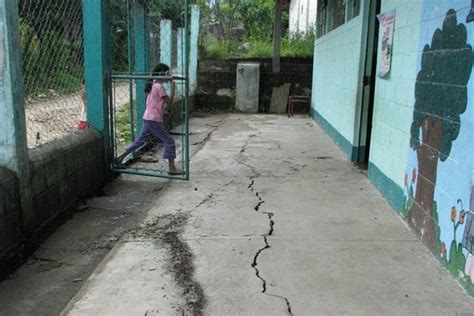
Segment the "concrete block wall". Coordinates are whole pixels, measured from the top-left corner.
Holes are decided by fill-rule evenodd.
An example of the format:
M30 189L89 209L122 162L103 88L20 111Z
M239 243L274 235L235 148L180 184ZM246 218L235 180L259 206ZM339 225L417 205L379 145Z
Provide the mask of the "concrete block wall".
M382 13L396 8L396 17L391 72L387 78L378 79L376 85L369 177L400 215L455 278L474 296L474 258L468 242L474 240L474 226L469 225L469 211L474 211L474 163L472 159L474 132L474 76L472 72L474 37L474 7L470 0L382 0ZM453 38L459 39L455 47L450 43ZM433 126L442 126L437 131L432 130ZM436 74L427 77L423 73ZM433 46L435 35L439 36ZM436 65L436 69L430 69L431 65ZM422 61L431 60L430 64Z
M312 101L313 117L341 147L348 156L352 157L355 152L354 146L356 139L356 116L358 104L358 92L360 85L359 79L361 70L361 57L363 25L362 14L343 25L319 38L315 42L312 92Z
M22 256L30 252L46 233L60 224L63 219L71 215L80 200L91 196L101 191L106 179L105 178L104 141L100 133L93 129L89 129L82 132L70 135L29 151L30 177L30 183L33 205L31 210L32 214L26 214L29 218L33 218L33 230L26 233L22 219L22 213L19 190L19 184L15 173L4 168L0 168L0 279L21 261Z
M4 168L0 168L0 257L5 261L11 261L13 250L18 247L21 239L22 229L21 204L20 201L19 182L15 173L8 169ZM2 265L0 263L0 271L3 269Z
M415 85L418 72L418 65L423 47L420 48L418 37L420 32L421 1L405 0L391 1L382 1L381 13L395 9L397 14L396 18L393 45L391 73L385 78L377 80L376 85L370 158L370 162L389 178L393 180L399 187L403 189L405 171L407 164L407 152L409 147L411 122L413 117L413 108L415 101ZM379 38L379 53L381 50L381 42Z
M312 59L298 58L282 58L281 63L281 69L280 73L276 74L272 72L272 63L270 59L225 60L226 61L208 60L201 60L199 64L198 79L199 84L196 96L196 109L208 109L231 110L235 104L236 74L237 63L242 62L257 62L261 63L260 72L260 98L259 112L268 112L270 106L273 87L279 87L288 82L292 84L292 94L306 94L311 92L312 74Z
M396 16L390 73L383 78L376 79L369 165L369 178L399 214L454 277L474 296L474 258L472 246L474 239L474 196L474 84L473 66L474 26L474 3L470 0L381 0L381 14L395 9ZM362 17L368 19L366 7L369 1L362 1L361 16L318 39L315 44L315 62L313 74L313 116L351 158L351 151L356 143L358 130L358 107L362 100L358 97L357 88L361 84L363 59ZM381 33L380 31L377 70L381 67Z
M103 143L101 134L91 129L80 133L70 135L41 147L30 150L31 185L33 197L33 203L36 220L36 224L38 228L46 224L63 212L71 208L80 199L90 196L101 189L105 181L105 164L103 152Z

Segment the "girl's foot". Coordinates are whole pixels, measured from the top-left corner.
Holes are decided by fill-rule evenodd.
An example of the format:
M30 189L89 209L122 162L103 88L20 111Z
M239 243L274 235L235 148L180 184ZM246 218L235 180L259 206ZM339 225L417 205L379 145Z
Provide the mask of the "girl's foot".
M170 169L168 173L170 175L184 175L184 172L180 170L179 170L176 168L172 169Z
M124 169L128 168L128 166L122 163L123 157L122 159L118 158L116 158L114 162L114 167L118 169Z

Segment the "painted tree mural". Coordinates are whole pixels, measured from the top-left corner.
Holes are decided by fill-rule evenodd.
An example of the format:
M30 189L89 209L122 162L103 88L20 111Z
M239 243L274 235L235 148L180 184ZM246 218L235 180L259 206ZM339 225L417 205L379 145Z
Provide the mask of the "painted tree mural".
M472 70L472 48L467 42L467 33L465 25L457 23L457 14L455 10L448 10L442 28L436 30L433 36L431 45L426 45L423 51L421 69L418 74L415 89L415 95L416 99L411 130L411 141L410 145L416 152L418 160L418 178L415 194L415 201L408 215L409 223L433 252L437 253L437 240L435 226L436 216L433 216L435 186L437 177L438 160L444 161L449 157L453 142L457 137L461 129L460 115L465 112L467 104L467 86Z

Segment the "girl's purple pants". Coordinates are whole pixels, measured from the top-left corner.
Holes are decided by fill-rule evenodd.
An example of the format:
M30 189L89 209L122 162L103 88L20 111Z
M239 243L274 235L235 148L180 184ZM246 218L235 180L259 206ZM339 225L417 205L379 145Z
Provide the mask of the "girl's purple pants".
M164 150L163 159L175 159L176 155L175 142L171 136L163 123L159 122L151 121L147 120L143 120L143 126L140 134L138 138L127 147L127 152L131 152L139 148L146 143L147 139L150 135L153 135L161 140L164 144Z

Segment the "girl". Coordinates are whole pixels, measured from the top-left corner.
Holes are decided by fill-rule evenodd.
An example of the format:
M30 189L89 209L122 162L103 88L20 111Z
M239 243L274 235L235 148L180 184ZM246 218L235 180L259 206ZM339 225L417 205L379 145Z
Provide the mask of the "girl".
M121 155L117 157L117 162L122 168L121 162L126 156L146 143L147 138L151 134L160 139L164 144L164 151L163 158L169 160L169 175L180 175L183 173L176 168L175 163L176 152L174 139L171 137L164 124L164 109L165 103L172 106L175 92L175 82L171 80L171 89L170 96L168 96L164 86L161 82L150 79L146 82L145 92L147 93L146 108L143 118L143 126L140 135L134 142L127 146L126 151ZM169 75L169 66L162 64L158 64L153 70L153 76L165 76Z

